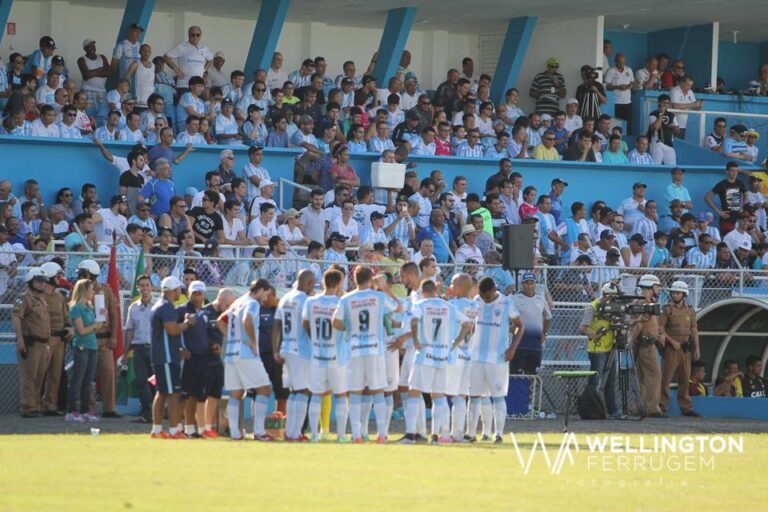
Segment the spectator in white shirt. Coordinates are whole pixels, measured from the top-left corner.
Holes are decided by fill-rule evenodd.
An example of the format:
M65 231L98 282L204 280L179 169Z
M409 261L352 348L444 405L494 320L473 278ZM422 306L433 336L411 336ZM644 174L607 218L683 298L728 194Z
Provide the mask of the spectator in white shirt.
M207 46L201 43L202 32L200 27L196 26L191 26L188 30L188 40L176 46L176 47L165 53L164 59L167 64L175 73L177 77L176 87L179 95L188 90L188 82L191 77L196 76L204 77L213 60L213 54L208 50Z
M703 102L696 99L692 90L693 80L690 76L686 75L679 79L679 85L670 91L670 96L671 108L683 110L692 110L696 111L701 110ZM679 138L685 139L685 132L688 118L688 114L678 114L676 118L679 129Z
M43 137L60 138L60 131L58 126L55 122L56 114L55 109L49 105L43 105L40 109L40 117L31 124L30 131L30 137Z
M645 67L640 69L635 72L635 83L634 81L635 90L649 90L658 89L660 82L660 74L658 70L658 60L654 56L647 58Z
M329 232L338 232L346 238L348 244L354 246L358 244L360 239L360 227L358 222L353 218L354 208L354 201L350 198L342 201L341 215L331 222Z
M55 102L55 93L60 87L60 74L53 70L48 71L45 84L38 88L35 94L37 103L39 105L53 105Z
M568 132L569 136L579 129L583 127L583 121L581 117L578 113L579 109L579 103L577 99L572 97L566 101L566 113L565 128Z
M76 108L72 105L67 105L62 112L62 120L59 124L59 129L61 138L72 139L81 139L82 137L80 130L75 123L78 114Z
M627 121L628 126L631 126L632 114L632 110L631 91L634 85L634 75L632 69L625 65L625 57L623 53L617 53L615 57L615 66L607 70L605 74L604 80L607 90L614 91L615 115L616 117Z

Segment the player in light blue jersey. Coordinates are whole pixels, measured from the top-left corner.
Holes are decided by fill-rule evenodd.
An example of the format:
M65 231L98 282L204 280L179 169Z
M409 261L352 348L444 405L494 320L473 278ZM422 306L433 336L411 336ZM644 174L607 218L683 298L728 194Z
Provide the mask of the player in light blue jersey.
M227 408L231 439L236 440L243 440L243 434L240 428L240 402L248 389L256 389L253 414L254 422L254 430L253 439L261 441L270 441L274 439L265 432L264 424L271 387L269 377L259 356L258 343L259 319L259 302L270 287L270 283L263 278L251 283L248 293L235 301L217 320L217 324L225 339L224 387L230 393Z
M478 305L475 329L471 337L470 404L480 401L483 395L490 394L492 400L495 423L495 443L502 443L507 412L506 399L509 382L509 365L522 338L524 331L523 323L512 299L499 293L492 278L484 277L479 284L479 296L475 299Z
M451 397L452 407L452 417L451 438L453 442L464 442L470 440L465 438L465 430L467 414L467 405L470 389L469 383L471 362L470 338L468 334L452 353L449 360L448 387L447 395ZM451 295L453 299L453 304L468 317L474 326L474 321L477 315L477 302L470 298L476 296L476 283L468 274L462 273L454 276L451 283ZM475 415L475 426L478 419Z
M348 416L347 383L347 373L349 358L349 345L343 341L343 333L333 328L332 321L341 296L344 277L340 271L331 269L323 274L323 294L311 297L306 300L302 314L302 325L312 342L312 355L309 379L309 387L312 397L309 406L309 421L312 441L317 442L323 397L332 391L336 399L336 428L339 442L347 442L346 427Z
M277 307L272 330L272 341L274 357L277 363L284 364L286 372L284 372L284 384L291 392L288 399L285 441L307 441L301 431L307 412L309 401L309 376L312 353L311 341L302 327L302 315L305 302L314 289L315 279L313 272L305 268L298 273L297 286L282 297Z
M430 280L424 280L421 284L422 299L414 304L411 313L411 332L417 353L410 380L410 388L406 413L406 433L401 443L416 443L416 423L418 412L418 397L423 393L430 393L434 404L433 413L433 430L438 438L432 440L442 443L451 442L448 433L450 429L450 411L447 400L449 359L451 354L471 330L469 319L453 304L438 297L436 284Z
M378 435L377 443L386 443L387 432L386 403L383 393L386 383L386 365L384 356L386 337L384 326L384 316L386 312L398 312L402 308L385 280L377 277L378 292L373 289L373 272L369 267L358 266L355 271L356 290L346 294L341 298L333 318L333 327L346 333L345 340L350 346L350 359L348 377L348 385L350 393L350 420L354 443L361 443L361 411L362 393L367 387L373 398Z

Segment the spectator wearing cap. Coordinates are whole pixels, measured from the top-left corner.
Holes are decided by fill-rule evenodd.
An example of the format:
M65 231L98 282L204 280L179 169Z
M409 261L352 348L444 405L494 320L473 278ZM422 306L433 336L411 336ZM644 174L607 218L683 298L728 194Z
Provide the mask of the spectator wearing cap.
M569 132L567 133L572 134L583 127L583 121L579 113L579 103L577 99L573 97L566 99L566 105L565 109L566 115L564 127Z
M223 66L226 60L223 51L217 51L213 57L212 65L208 69L208 87L225 87L229 82L228 78L223 70Z
M546 63L547 69L535 76L530 88L529 95L536 100L536 106L535 108L536 112L553 114L559 110L559 100L566 97L566 87L564 77L558 72L560 63L556 57L550 57Z
M627 246L620 250L624 264L627 268L644 268L648 266L648 253L645 249L647 242L641 234L635 233L629 238Z
M485 260L481 251L477 245L477 229L471 224L467 224L462 227L461 234L462 244L455 252L455 259L456 263L464 263L470 260L474 260L480 264L484 264Z
M77 59L77 64L83 79L82 89L86 94L88 101L88 105L87 112L89 116L95 116L104 109L104 105L106 94L106 80L110 76L111 70L109 62L106 56L102 54L98 54L96 50L96 43L93 39L87 38L82 44L85 54Z
M716 257L716 251L714 247L715 242L709 234L703 233L698 236L697 246L688 250L686 254L686 262L689 267L701 270L712 269L715 267Z
M53 61L53 55L56 45L53 39L49 36L42 36L39 41L39 48L27 57L27 61L23 72L33 75L38 80L38 85L42 85L47 74L52 69Z
M184 126L188 116L196 116L200 118L209 116L206 105L202 98L205 88L204 81L201 76L196 75L185 80L185 92L181 92L179 88L180 98L177 106L176 119L177 126Z
M715 227L710 224L714 221L714 217L711 212L701 212L697 218L697 224L694 232L697 238L703 234L707 234L712 237L712 240L718 244L721 240L720 231Z
M408 143L410 147L414 146L420 138L419 123L419 115L413 111L409 111L405 120L396 126L392 134L392 139L397 147L398 146Z
M343 234L333 231L329 236L326 244L325 259L328 263L329 268L331 264L341 264L346 268L348 261L345 250L347 239Z
M378 211L373 211L370 215L370 223L361 234L361 239L374 244L379 243L387 244L389 240L389 237L384 229L386 215Z
M176 75L177 79L176 85L178 94L183 95L191 85L189 82L191 78L196 76L204 78L213 61L213 55L205 44L201 43L202 32L200 27L196 26L191 26L188 30L188 40L181 43L164 54L164 59L167 65L173 70Z
M284 213L285 223L278 227L278 236L289 245L308 245L311 240L303 232L300 225L299 212L295 209L292 208Z
M724 140L722 154L727 158L745 161L750 161L750 157L746 140L746 138L748 131L745 125L737 124L731 127L730 136Z

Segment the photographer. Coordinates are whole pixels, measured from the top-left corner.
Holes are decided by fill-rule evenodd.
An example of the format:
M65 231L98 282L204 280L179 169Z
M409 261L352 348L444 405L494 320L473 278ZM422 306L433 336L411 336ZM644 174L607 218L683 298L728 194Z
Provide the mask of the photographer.
M640 397L644 410L645 416L653 418L665 418L668 416L662 412L659 406L661 386L661 373L658 363L656 346L663 347L664 338L659 326L659 319L654 314L644 314L634 322L630 337L635 354L635 361L640 388ZM659 279L651 274L644 274L639 280L640 295L645 298L636 304L653 304L657 303L661 285Z
M682 281L674 281L669 290L672 303L664 305L659 321L659 325L665 340L662 358L662 375L660 409L666 414L669 401L669 389L672 379L676 374L678 384L677 394L678 403L683 416L700 417L700 414L693 410L693 405L689 395L689 382L691 375L691 360L698 360L700 356L699 341L696 319L696 313L690 305L686 304L685 300L688 295L688 285Z
M590 378L589 385L597 387L605 379L604 396L608 417L618 417L618 411L615 398L615 387L617 367L616 360L611 360L610 368L606 368L612 351L614 347L615 335L611 321L598 313L600 307L612 301L619 293L618 286L611 281L603 285L601 297L586 306L578 332L588 337L587 347L591 370L598 372L595 376Z
M581 67L581 74L583 83L577 87L576 96L580 106L580 114L583 119L591 118L596 119L600 117L601 113L600 105L606 103L607 99L604 87L598 80L598 74L596 70L588 65Z

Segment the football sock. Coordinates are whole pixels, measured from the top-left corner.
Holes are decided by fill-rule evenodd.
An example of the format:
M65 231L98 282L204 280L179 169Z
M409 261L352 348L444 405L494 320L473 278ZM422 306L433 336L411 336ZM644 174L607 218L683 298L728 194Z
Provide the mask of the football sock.
M369 432L369 422L372 409L373 405L373 395L362 395L361 404L361 437L367 437Z
M490 397L483 397L481 400L480 410L480 414L482 419L483 425L483 430L482 432L484 436L491 436L493 431L493 419L494 415L492 402Z
M443 437L443 435L450 427L449 419L450 415L447 399L446 397L433 398L434 407L433 422L435 433L438 437Z
M335 405L336 427L336 431L339 438L346 436L346 427L349 411L349 405L346 397L338 397Z
M507 413L507 409L506 400L504 396L498 397L493 397L493 404L495 420L496 429L495 430L496 436L503 436L505 427Z
M387 427L388 423L386 415L387 415L387 402L382 392L377 394L373 395L373 403L375 419L376 420L377 436L380 437L385 438L387 434Z
M419 410L419 405L420 397L408 397L406 402L405 411L406 433L409 434L416 434Z
M227 406L227 411L231 438L236 439L241 438L241 434L239 425L240 423L240 413L239 409L240 401L239 399L229 399Z
M184 428L184 433L188 435L191 435L195 433L196 431L196 426L194 425L185 425Z
M426 409L426 405L422 394L418 398L418 404L419 408L417 418L417 432L421 434L426 437L427 432Z
M309 396L302 394L297 394L296 398L295 409L297 416L296 422L294 425L295 433L295 437L299 437L301 434L301 430L305 420L307 414L307 410L309 401Z
M393 411L394 409L394 396L390 394L384 396L386 404L386 430L388 434L389 429Z
M332 406L332 398L330 394L323 396L321 405L320 422L321 431L327 434L330 432L330 421Z
M285 436L290 439L294 439L296 437L294 434L294 425L296 421L295 400L295 394L291 393L287 399L286 412L286 425Z
M349 409L350 423L353 439L361 438L361 406L362 396L359 394L350 394L350 404Z
M474 398L470 398L469 403L468 419L467 430L467 435L470 437L475 438L477 433L478 421L479 422L481 399L476 397Z
M458 396L453 398L452 417L452 427L451 436L455 439L462 439L465 431L465 427L467 411L467 405L465 397Z
M266 433L265 426L265 421L267 410L269 397L266 395L257 395L254 404L254 420L253 431L255 436L263 435Z
M309 421L310 431L313 437L317 437L318 433L321 413L323 397L320 395L313 395L310 401L309 408Z

